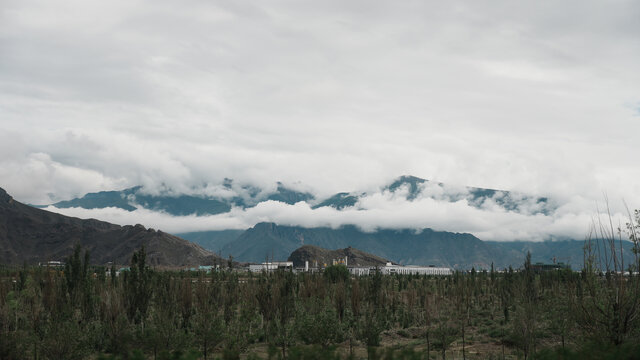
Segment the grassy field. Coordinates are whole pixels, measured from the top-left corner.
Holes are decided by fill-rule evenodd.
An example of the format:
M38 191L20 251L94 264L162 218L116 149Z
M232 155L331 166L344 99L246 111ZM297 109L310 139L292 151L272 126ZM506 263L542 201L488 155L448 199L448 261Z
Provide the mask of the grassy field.
M352 277L343 265L332 266L317 274L280 272L255 274L228 269L212 273L153 270L146 266L144 250L137 252L128 270L115 277L115 271L89 266L90 257L78 248L62 270L38 267L4 268L0 278L0 359L211 359L268 358L313 359L361 358L380 359L529 359L634 358L638 353L639 338L640 279L635 275L586 269L581 272L562 270L536 272L527 258L520 270L455 272L452 276L376 275Z

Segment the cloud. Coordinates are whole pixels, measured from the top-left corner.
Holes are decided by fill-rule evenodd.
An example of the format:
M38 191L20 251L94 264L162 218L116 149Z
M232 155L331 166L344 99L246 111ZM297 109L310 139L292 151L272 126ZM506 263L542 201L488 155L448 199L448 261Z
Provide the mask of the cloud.
M339 210L329 207L313 209L309 203L301 202L291 205L275 201L264 201L251 208L233 208L229 213L207 216L175 216L142 208L130 212L117 208L95 209L70 208L60 209L50 206L47 210L82 218L93 217L122 225L138 223L172 233L232 229L246 229L260 222L274 222L281 225L337 228L344 225L355 225L368 233L381 229L414 229L418 231L425 228L443 231L470 233L484 240L511 241L540 241L554 239L584 239L594 218L605 209L594 204L586 205L586 199L577 198L549 213L540 213L540 204L525 199L522 205L524 212L508 211L495 201L504 194L499 193L493 198L486 199L479 207L468 203L464 196L453 202L450 197L432 198L429 193L421 193L414 201L407 201L408 188L401 188L394 192L383 190L365 194L355 206ZM625 214L612 208L614 223L624 224L626 220ZM452 189L453 193L458 194L458 189Z
M410 174L456 186L472 186L510 190L567 201L579 196L591 205L606 190L612 199L640 199L637 134L640 130L636 109L626 104L638 104L640 49L637 41L639 5L631 2L606 3L583 1L558 4L467 1L454 3L341 1L305 2L226 2L194 1L187 7L171 1L113 1L103 4L67 0L54 3L27 0L6 2L0 14L0 185L22 202L43 203L80 196L88 192L144 185L148 192L170 191L231 196L231 192L215 186L227 178L266 189L279 181L312 189L319 197L353 189L371 190L401 174Z

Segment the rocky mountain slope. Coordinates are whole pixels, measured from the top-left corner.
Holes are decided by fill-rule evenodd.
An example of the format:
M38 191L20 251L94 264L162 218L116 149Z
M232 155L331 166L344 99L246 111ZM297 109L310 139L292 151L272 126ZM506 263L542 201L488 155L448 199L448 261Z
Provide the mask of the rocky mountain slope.
M366 267L384 266L388 260L375 255L364 252L355 248L349 247L343 249L331 250L326 249L311 245L305 245L292 252L287 261L292 261L295 267L305 267L305 261L309 261L309 266L320 265L326 264L331 265L334 260L342 260L347 258L347 266Z
M101 264L112 262L119 264L129 264L132 253L144 245L147 253L147 260L150 265L176 266L220 263L221 259L199 246L177 237L163 232L145 228L141 225L129 226L120 226L92 219L85 220L65 216L29 206L16 201L0 188L0 264L11 264L34 263L52 260L62 260L71 253L74 246L78 243L90 252L92 263Z

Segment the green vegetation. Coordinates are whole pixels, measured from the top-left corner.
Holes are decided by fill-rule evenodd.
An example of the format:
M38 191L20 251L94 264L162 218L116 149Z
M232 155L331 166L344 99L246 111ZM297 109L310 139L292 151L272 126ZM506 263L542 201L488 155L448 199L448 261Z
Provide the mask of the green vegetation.
M144 248L134 254L129 269L116 276L115 269L89 266L90 256L77 247L64 268L0 267L0 359L267 359L332 359L359 358L382 359L598 359L602 358L631 359L640 356L640 276L620 273L615 250L597 258L587 249L593 262L611 256L612 266L608 272L601 272L598 266L588 266L581 272L562 270L536 272L528 256L519 272L473 271L446 277L372 275L358 278L350 277L343 265L332 266L323 274L281 272L254 274L229 269L209 274L198 272L154 271L147 266ZM636 228L632 223L628 234L637 247ZM624 263L625 268L638 269L638 259L632 264ZM616 248L615 241L603 244Z

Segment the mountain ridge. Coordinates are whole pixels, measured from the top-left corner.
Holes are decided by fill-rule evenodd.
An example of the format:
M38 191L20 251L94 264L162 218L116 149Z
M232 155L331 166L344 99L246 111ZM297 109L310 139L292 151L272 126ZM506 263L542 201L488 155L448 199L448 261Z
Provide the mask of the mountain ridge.
M445 232L426 229L421 231L381 229L375 232L367 233L352 225L346 225L336 229L326 227L308 228L278 225L274 223L259 223L243 233L235 240L223 246L222 254L231 254L239 261L261 262L270 259L286 259L296 248L307 244L329 249L346 248L350 246L402 264L425 264L457 268L478 267L489 267L492 261L490 254L491 249L480 240L471 234Z
M274 223L261 223L244 231L235 231L236 238L231 238L226 234L219 238L216 232L208 232L202 236L207 242L216 244L215 251L219 251L223 256L232 255L236 260L256 262L286 259L291 252L303 245L312 245L331 250L345 248L350 246L404 265L429 265L446 266L462 269L479 268L490 269L492 262L495 268L520 267L529 251L532 256L532 261L544 263L561 262L572 265L574 269L581 269L584 258L584 240L510 241L485 241L477 238L470 234L435 231L431 229L424 229L420 232L410 229L399 230L391 229L382 229L372 232L365 232L352 225L343 226L335 229L325 227L311 228L278 225ZM625 264L632 260L632 243L623 241ZM197 233L192 233L189 238L198 243Z
M360 191L342 192L321 198L309 192L295 190L277 181L275 190L266 190L250 185L237 184L231 179L226 179L220 184L213 184L216 193L226 195L206 195L206 189L201 189L203 195L175 194L168 190L154 195L148 194L142 186L138 186L118 191L104 191L86 194L81 197L50 204L58 208L78 207L88 209L115 207L128 211L133 211L139 208L165 212L174 216L197 215L216 215L230 212L233 207L245 209L253 207L264 201L276 201L292 205L299 202L305 202L313 209L324 207L331 207L339 210L356 207L359 201L372 193ZM451 202L467 200L470 205L479 208L489 200L508 211L549 214L556 207L547 197L534 197L511 191L469 187L450 187L443 183L435 182L409 175L402 175L389 184L381 186L377 191L399 194L406 191L405 200L411 202L422 196L435 198Z
M0 263L7 264L37 263L52 260L61 260L70 255L75 245L79 244L90 253L92 264L106 264L110 262L118 264L128 264L134 251L145 245L149 265L166 266L176 266L220 263L223 261L200 246L165 232L148 229L141 225L133 225L121 226L93 219L82 219L70 217L29 206L16 201L4 190L0 188L0 250Z

